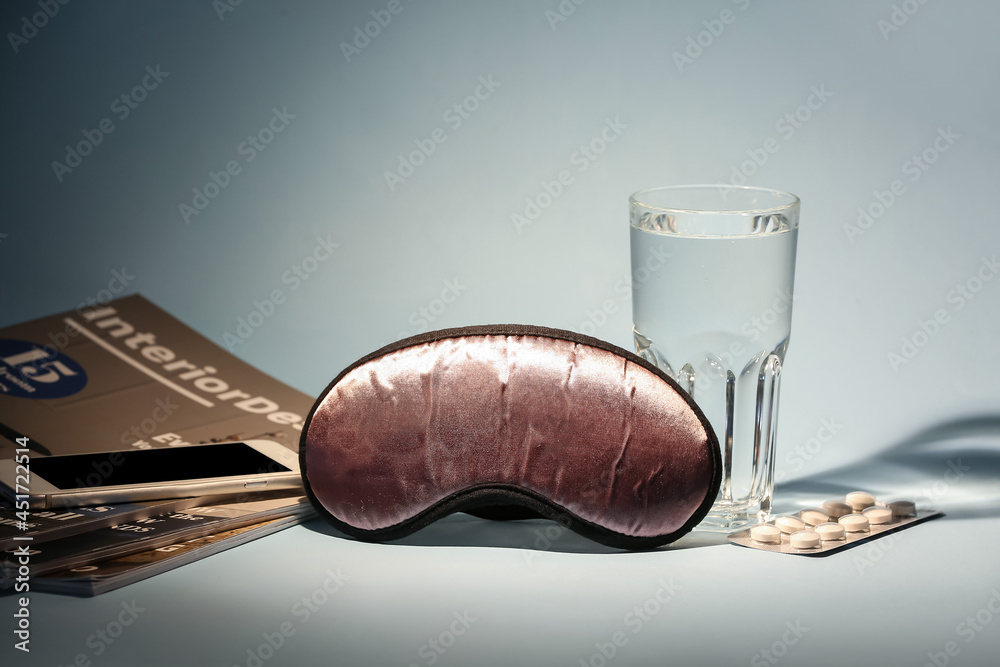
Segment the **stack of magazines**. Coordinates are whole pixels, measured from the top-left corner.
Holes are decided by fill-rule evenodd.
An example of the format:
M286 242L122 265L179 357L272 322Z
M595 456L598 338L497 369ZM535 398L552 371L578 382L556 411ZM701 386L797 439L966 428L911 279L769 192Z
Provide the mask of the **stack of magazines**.
M0 459L11 459L28 443L30 458L163 447L180 442L192 444L267 439L296 451L302 422L314 400L246 364L141 297L133 296L0 329ZM25 511L9 499L0 501L0 589L11 587L23 576L19 556L29 553L31 590L90 597L165 572L300 523L315 515L307 498L299 488L202 497L179 498ZM121 333L141 335L200 369L207 369L249 398L242 401L199 400L196 384L188 388L164 378ZM37 392L10 372L12 356L4 350L26 350L55 359L65 355L79 364L71 381ZM218 386L202 382L201 386L217 393Z
M282 492L282 495L247 494L246 498L190 498L107 506L94 506L30 512L26 527L22 525L10 503L4 503L0 511L0 550L4 559L0 563L0 588L13 587L18 575L18 552L26 544L30 544L31 589L82 596L93 596L135 582L281 530L313 515L307 497Z

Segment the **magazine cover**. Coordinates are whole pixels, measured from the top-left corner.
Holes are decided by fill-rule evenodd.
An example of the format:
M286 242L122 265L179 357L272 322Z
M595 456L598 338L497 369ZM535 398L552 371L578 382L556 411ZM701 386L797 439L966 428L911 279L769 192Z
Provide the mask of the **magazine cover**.
M296 451L302 423L314 399L253 368L137 294L112 301L0 329L0 459L14 459L15 438L27 436L32 455L58 455L253 439L275 440Z

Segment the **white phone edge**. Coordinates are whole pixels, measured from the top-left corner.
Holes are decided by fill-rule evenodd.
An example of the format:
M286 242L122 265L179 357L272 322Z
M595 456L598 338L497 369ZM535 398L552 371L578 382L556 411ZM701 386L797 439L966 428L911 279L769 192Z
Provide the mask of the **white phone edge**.
M61 490L31 472L29 482L29 493L20 497L28 500L28 508L33 510L64 509L77 506L126 503L161 499L221 495L253 492L302 488L298 454L277 442L265 440L234 441L242 442L288 468L289 472L267 473L232 477L183 480L146 484ZM15 492L18 463L13 459L2 459L0 463L0 495L13 502L18 497ZM219 445L228 443L204 443L187 447ZM112 455L114 451L95 453Z

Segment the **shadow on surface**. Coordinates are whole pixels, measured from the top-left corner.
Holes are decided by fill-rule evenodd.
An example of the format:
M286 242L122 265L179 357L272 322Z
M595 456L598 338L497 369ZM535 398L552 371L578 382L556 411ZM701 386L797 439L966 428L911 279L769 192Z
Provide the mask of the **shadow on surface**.
M977 415L948 421L920 431L867 459L777 485L775 494L779 510L788 511L836 497L855 490L866 490L885 500L908 498L916 501L918 506L946 510L950 520L978 518L1000 517L1000 415Z
M463 513L456 513L448 516L406 537L383 543L387 545L418 547L476 547L522 549L543 552L590 554L616 554L649 553L649 550L632 552L603 545L577 534L556 522L542 518L512 521L493 521L479 518ZM668 551L717 545L726 543L726 534L693 531L671 544L650 551ZM302 525L308 529L345 540L360 541L337 530L319 517Z

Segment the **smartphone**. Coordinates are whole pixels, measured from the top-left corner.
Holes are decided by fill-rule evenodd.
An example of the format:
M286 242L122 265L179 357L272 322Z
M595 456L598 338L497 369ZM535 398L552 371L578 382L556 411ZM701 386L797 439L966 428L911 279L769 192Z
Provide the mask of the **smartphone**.
M302 488L297 453L275 442L263 440L249 441L44 457L21 456L14 460L0 460L0 493L20 506L26 498L29 508L44 509L85 505L125 503L135 501L238 493L250 491Z

